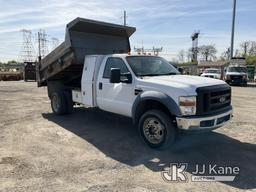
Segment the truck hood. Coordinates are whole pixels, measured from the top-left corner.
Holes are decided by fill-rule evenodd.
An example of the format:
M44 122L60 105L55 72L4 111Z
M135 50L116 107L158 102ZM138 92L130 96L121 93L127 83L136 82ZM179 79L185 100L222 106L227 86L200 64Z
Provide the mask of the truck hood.
M164 86L167 92L166 88L170 87L170 91L172 87L172 93L175 88L178 91L182 89L183 91L187 93L187 95L195 95L196 93L196 89L199 87L217 85L226 84L224 81L205 77L194 76L186 75L170 75L166 76L159 76L147 77L143 77L140 81L142 85L147 86L147 84L150 84L150 86L154 87L154 83L159 88Z

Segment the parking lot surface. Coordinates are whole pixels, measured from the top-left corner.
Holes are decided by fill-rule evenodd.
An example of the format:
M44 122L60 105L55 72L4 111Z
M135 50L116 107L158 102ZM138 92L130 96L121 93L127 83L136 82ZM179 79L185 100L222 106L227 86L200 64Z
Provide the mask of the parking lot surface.
M56 116L52 114L46 88L37 88L36 83L20 81L16 82L0 82L0 191L34 191L132 191L136 192L153 191L236 191L244 190L256 192L256 87L232 87L232 101L234 109L234 118L229 124L210 133L194 134L181 134L176 143L170 150L158 151L150 149L140 140L137 130L129 119L103 112L99 110L76 107L73 114L66 116ZM190 180L185 183L178 182L168 183L162 179L161 172L169 167L169 163L188 163L186 174L190 177L195 164L213 164L231 166L237 166L241 169L239 174L234 182L194 182Z

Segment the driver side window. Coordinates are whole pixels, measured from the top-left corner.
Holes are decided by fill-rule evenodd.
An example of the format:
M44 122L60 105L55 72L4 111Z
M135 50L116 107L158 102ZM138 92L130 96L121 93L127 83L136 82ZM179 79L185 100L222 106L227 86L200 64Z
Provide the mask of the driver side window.
M122 59L121 58L111 57L107 59L105 67L103 74L103 78L108 78L109 80L110 76L111 68L120 68L121 72L121 74L128 73L129 71L126 65Z

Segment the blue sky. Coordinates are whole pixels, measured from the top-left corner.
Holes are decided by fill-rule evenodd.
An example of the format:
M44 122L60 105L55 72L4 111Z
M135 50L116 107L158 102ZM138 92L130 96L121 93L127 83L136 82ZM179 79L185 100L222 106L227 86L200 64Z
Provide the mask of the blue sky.
M190 36L194 30L200 30L201 34L199 41L199 45L204 44L214 44L218 50L219 55L230 45L230 37L232 10L232 0L158 0L146 0L142 1L130 0L113 0L109 1L105 0L41 0L33 1L35 0L0 0L0 61L4 61L12 59L19 59L19 53L21 49L22 39L21 29L25 29L32 30L33 37L32 40L34 44L36 53L36 34L39 29L45 29L48 35L48 39L55 37L61 41L64 39L65 25L70 21L77 17L82 17L121 24L123 11L126 10L128 15L127 22L129 26L134 26L138 29L131 39L131 47L139 47L143 44L145 48L151 48L154 46L163 47L164 51L161 55L169 60L177 59L177 53L182 49L187 50L191 45L191 41ZM239 48L239 42L246 40L256 40L256 4L255 0L237 0L237 13L235 42L236 48ZM49 50L52 46L49 42Z

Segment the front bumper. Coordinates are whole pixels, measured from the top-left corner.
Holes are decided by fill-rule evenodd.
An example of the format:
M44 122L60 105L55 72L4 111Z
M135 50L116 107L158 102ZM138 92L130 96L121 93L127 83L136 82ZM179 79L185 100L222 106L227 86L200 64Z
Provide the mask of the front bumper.
M179 129L186 130L210 130L215 129L224 125L231 120L232 116L232 109L224 113L212 116L202 117L176 117L177 126Z

